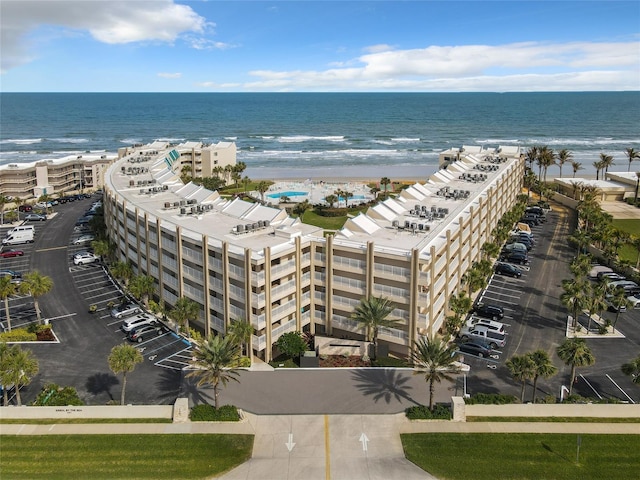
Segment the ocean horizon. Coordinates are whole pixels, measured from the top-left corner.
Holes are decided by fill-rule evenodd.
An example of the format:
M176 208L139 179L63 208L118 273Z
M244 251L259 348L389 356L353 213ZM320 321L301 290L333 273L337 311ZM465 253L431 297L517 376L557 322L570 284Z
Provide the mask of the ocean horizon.
M195 141L209 142L234 141L238 148L237 160L247 164L246 174L251 178L376 178L383 175L392 178L426 178L437 169L439 152L448 148L466 145L518 145L525 150L534 145L547 145L555 151L566 148L583 167L576 176L595 176L594 163L603 152L614 157L614 165L609 171L627 171L628 165L624 150L630 147L640 150L640 92L539 92L533 93L78 93L0 93L0 164L32 162L86 153L113 153L127 145L163 140L172 142ZM564 165L562 173L565 178L573 175L571 165ZM560 175L556 165L548 170L549 177Z

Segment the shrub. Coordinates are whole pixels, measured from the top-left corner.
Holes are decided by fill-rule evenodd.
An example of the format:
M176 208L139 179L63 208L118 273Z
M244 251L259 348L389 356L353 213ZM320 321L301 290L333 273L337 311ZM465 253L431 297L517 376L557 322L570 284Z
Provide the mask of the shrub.
M20 342L37 341L37 334L34 332L30 332L23 328L19 328L6 332L0 333L0 342Z
M427 406L423 405L408 407L405 411L406 417L412 420L421 419L440 419L451 420L451 413L450 406L445 404L437 404L432 413Z
M407 360L390 357L379 357L372 361L372 366L381 367L409 367Z
M33 403L34 406L68 406L66 405L81 406L85 404L79 397L75 387L61 387L54 383L45 385Z
M465 399L465 404L471 405L476 404L486 404L501 405L508 404L519 403L518 399L514 395L494 394L479 393Z
M200 404L195 406L191 409L190 416L191 421L240 421L240 416L236 407L232 405L225 405L216 410L214 406L207 404Z
M251 362L250 358L246 357L240 357L237 362L233 365L234 367L247 368L251 367Z

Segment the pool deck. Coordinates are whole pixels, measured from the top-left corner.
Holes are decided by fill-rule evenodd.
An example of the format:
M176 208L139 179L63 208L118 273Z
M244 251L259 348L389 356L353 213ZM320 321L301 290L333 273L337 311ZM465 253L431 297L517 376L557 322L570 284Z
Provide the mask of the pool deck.
M307 194L288 197L290 202L301 202L307 199L311 204L323 203L326 196L333 194L337 190L347 191L353 193L355 197L363 196L365 198L350 198L350 203L360 200L365 201L371 200L375 197L370 192L369 186L365 183L353 181L347 181L339 183L333 182L326 182L319 180L309 180L301 182L293 181L279 181L273 184L265 194L265 199L272 203L280 203L280 198L270 198L269 195L290 192L304 192Z

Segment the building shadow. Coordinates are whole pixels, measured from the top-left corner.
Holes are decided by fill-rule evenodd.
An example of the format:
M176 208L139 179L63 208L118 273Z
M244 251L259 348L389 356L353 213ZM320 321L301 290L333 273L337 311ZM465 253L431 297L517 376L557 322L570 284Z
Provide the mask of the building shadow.
M394 369L358 369L353 371L351 376L355 386L365 395L372 397L376 403L380 401L390 404L392 400L401 403L405 401L411 402L415 405L420 405L420 403L413 399L410 391L414 388L408 384L410 376L404 375L400 375L398 370Z

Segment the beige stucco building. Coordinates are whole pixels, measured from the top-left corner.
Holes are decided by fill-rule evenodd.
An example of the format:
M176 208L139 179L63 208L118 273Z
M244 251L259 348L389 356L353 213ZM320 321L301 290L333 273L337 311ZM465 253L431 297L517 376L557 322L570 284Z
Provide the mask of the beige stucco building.
M118 247L117 256L132 263L135 272L152 276L156 282L156 295L170 308L180 296L189 297L202 307L197 325L207 333L224 333L233 319L248 320L254 327L252 342L253 352L268 362L273 356L272 346L283 333L295 330L341 337L362 338L364 331L350 316L362 298L371 295L388 297L396 304L392 316L401 321L396 328L382 329L378 338L393 352L406 355L419 335L433 334L441 327L448 312L448 299L460 289L463 273L481 257L481 248L502 215L514 205L522 183L524 164L518 147L503 147L500 152L479 147L466 150L446 168L351 219L337 233L327 236L318 228L289 217L284 210L224 197L191 183L181 183L177 149L145 146L123 152L120 159L110 168L105 179L104 209L109 235Z
M86 189L91 190L101 188L104 183L104 174L111 163L116 159L116 155L98 154L84 154L68 156L58 159L16 164L14 163L0 166L0 195L25 199L37 198L44 194L55 195L81 191Z

